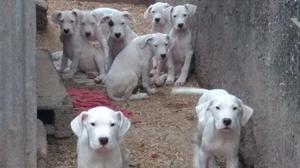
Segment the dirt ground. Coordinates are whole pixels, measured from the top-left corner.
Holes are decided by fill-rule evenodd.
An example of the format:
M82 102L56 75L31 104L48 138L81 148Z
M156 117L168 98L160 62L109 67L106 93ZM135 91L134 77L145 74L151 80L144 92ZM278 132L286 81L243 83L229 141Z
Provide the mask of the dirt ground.
M166 87L158 88L158 92L146 100L130 101L118 103L121 106L126 108L142 119L141 123L134 124L125 138L124 144L130 151L130 162L132 167L145 168L187 168L191 167L192 159L192 136L195 130L196 122L196 118L194 108L198 98L197 96L170 96L171 87ZM143 19L143 13L147 6L139 5L112 3L83 2L66 0L48 0L49 4L49 16L55 10L61 10L77 8L80 9L93 9L97 7L112 7L123 10L127 10L132 13L136 21L133 25L133 29L139 34L143 34L149 32L151 24ZM49 146L47 166L50 168L71 168L76 167L76 138L72 137L68 139L61 139L59 140L49 137ZM37 39L37 47L40 49L48 49L51 51L56 51L61 50L61 44L58 37L58 30L56 26L51 23L50 18L47 32L38 34ZM188 81L187 86L198 86L193 78ZM71 85L67 81L66 85ZM81 88L86 86L77 86ZM96 85L95 89L99 89Z

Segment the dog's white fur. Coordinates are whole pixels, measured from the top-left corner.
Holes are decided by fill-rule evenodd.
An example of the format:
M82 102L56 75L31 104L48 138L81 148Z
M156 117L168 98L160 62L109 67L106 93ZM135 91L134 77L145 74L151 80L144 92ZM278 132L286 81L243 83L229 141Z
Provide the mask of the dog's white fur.
M167 3L157 2L157 3L150 5L147 9L144 14L144 18L146 19L151 18L152 20L152 25L151 32L154 33L159 33L157 32L168 34L171 28L170 17L170 13L172 6Z
M147 90L148 93L152 94L156 92L156 90L150 87L150 78L149 74L150 68L150 61L154 55L166 55L168 48L169 39L168 34L156 33L154 34L150 34L137 37L130 42L118 55L113 63L111 68L108 73L105 82L106 87L108 95L112 100L119 101L129 99L140 99L148 97L147 93L139 93L132 95L132 91L136 88L141 77L143 87Z
M63 44L63 54L61 62L60 71L64 72L65 68L67 68L68 59L72 60L71 67L70 65L70 70L63 74L63 78L72 78L75 73L77 70L78 63L81 52L80 49L80 43L81 39L80 37L77 17L77 13L73 11L57 11L52 14L51 18L54 23L59 25L60 29L60 39Z
M197 140L195 148L194 161L194 168L207 168L210 166L215 166L214 157L222 156L226 159L226 168L238 168L238 151L240 138L240 134L241 126L245 126L248 121L253 113L253 109L243 103L240 99L224 90L220 89L214 89L210 90L193 88L176 88L172 90L171 94L193 94L202 95L200 98L196 107L196 111L198 118L198 126L197 124L198 133Z
M81 112L77 117L72 120L71 125L72 130L78 138L77 145L77 160L78 168L128 168L128 157L125 148L121 148L120 140L128 131L131 125L130 121L119 111L114 111L106 107L100 106L91 109L87 111ZM104 140L104 142L100 143ZM103 139L108 138L105 140Z
M130 28L130 24L134 21L133 16L127 11L120 11L115 9L107 8L98 8L93 11L93 12L103 16L101 18L100 23L108 25L109 32L108 43L108 44L110 48L110 54L108 62L108 66L110 69L110 67L113 62L115 58L126 45L133 39L138 35Z
M161 2L157 2L157 3L150 5L144 13L144 18L147 19L151 19L152 21L152 25L151 32L154 33L163 33L168 34L172 26L170 20L170 12L172 8L172 7L170 4ZM158 72L161 72L158 69L161 64L163 64L163 60L159 57L155 56L152 60L152 66L153 68L150 73L155 76L154 79L157 80L159 75ZM158 84L158 82L155 83Z
M179 86L185 84L188 74L190 66L193 53L190 25L191 16L192 17L196 11L197 6L190 4L186 4L184 5L178 5L171 9L171 18L172 28L169 34L171 41L167 64L168 68L168 75L166 83L170 85L174 83L176 78L175 86Z
M61 66L60 71L63 73L66 67L67 69L68 59L72 60L70 70L63 74L63 78L68 79L73 77L77 70L82 71L87 73L92 72L98 72L99 76L96 78L101 79L106 76L105 67L105 60L104 55L105 55L103 50L99 50L89 43L88 39L82 36L80 29L80 14L78 10L74 10L72 11L57 11L52 14L52 21L60 26L61 33L60 35L60 39L63 44L63 54L61 62Z

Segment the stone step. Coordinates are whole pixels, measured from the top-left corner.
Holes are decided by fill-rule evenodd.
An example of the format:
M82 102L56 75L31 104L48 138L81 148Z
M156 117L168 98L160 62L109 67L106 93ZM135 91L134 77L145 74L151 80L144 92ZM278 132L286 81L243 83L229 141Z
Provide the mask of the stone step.
M38 113L38 117L46 124L53 124L55 128L54 136L62 138L63 137L67 137L71 135L71 130L69 125L71 120L74 116L73 115L73 109L65 88L61 82L60 78L55 69L52 63L50 56L50 52L46 50L39 50L36 55L37 75L37 95Z

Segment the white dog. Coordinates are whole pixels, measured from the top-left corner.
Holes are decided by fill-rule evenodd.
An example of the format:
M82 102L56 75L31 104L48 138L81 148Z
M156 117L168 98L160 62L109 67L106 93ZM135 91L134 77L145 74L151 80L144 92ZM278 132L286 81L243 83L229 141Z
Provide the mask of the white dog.
M63 44L63 54L61 62L60 71L63 73L66 67L67 69L68 59L72 60L71 67L70 65L70 70L63 74L63 78L72 78L75 73L77 70L78 63L81 52L80 39L79 29L78 25L77 14L75 11L56 11L56 12L52 14L51 18L54 23L59 25L60 27L60 39Z
M144 18L146 19L151 18L152 20L152 27L151 32L154 33L159 33L157 32L168 34L172 26L170 20L170 13L172 6L167 3L157 2L157 3L150 5L147 9L144 14Z
M110 35L108 39L108 43L110 48L110 54L108 64L109 69L112 63L115 58L124 47L133 39L138 35L129 27L130 23L133 22L133 18L131 14L127 11L120 11L113 9L112 9L111 13L102 17L101 22L102 24L105 23L109 26ZM100 8L98 11L99 12Z
M170 12L172 8L172 6L167 3L157 2L157 3L150 5L144 13L144 18L146 19L151 18L152 20L152 25L151 32L154 33L163 33L168 34L172 26L170 20ZM152 60L153 68L150 73L155 76L156 79L159 74L158 75L158 71L161 72L157 69L161 66L163 60L159 59L161 58L159 57L154 56ZM158 84L157 81L156 84Z
M140 99L149 97L146 93L139 93L132 95L132 91L135 89L139 82L140 78L142 78L142 86L146 89L148 93L152 94L156 92L155 89L150 87L150 78L149 74L151 62L150 61L154 55L158 55L162 57L166 56L168 48L169 38L167 34L157 33L151 34L135 37L120 53L116 58L112 65L111 69L109 71L105 80L105 83L108 95L112 100L119 101L129 99Z
M77 145L77 159L78 168L128 168L128 155L126 150L120 146L120 139L126 134L129 129L131 125L130 121L119 111L114 111L106 107L96 107L82 113L72 120L71 125L72 130L78 138Z
M79 24L81 20L79 15L82 13L77 10L71 11L56 11L52 16L52 21L60 26L61 32L60 38L63 44L63 54L61 62L61 66L60 71L63 72L67 67L68 59L72 60L71 66L69 71L63 74L63 78L72 78L77 71L77 70L82 71L88 73L92 73L97 72L99 76L97 78L100 80L106 76L105 68L105 60L104 56L105 54L103 50L99 50L89 43L88 39L86 37L86 33L82 34L81 28Z
M238 168L238 153L240 138L240 134L241 126L245 126L248 121L253 113L253 109L243 103L240 99L235 96L230 94L226 91L221 89L215 89L211 90L192 88L176 88L172 90L171 94L193 94L202 95L200 98L196 107L196 110L198 118L198 127L197 125L198 132L197 143L195 148L194 163L194 168L207 168L211 166L215 167L214 157L220 156L226 158L226 168Z
M191 32L189 23L191 18L196 11L197 6L190 4L186 4L177 6L171 9L171 18L172 28L169 35L171 40L170 47L167 64L168 68L168 75L166 83L170 85L174 83L176 78L175 86L177 86L185 84L188 74L190 66L193 53Z

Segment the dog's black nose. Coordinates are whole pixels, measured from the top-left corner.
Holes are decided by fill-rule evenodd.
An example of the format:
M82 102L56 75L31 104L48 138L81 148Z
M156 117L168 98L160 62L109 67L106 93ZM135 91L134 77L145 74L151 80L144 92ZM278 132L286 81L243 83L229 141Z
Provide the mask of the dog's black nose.
M69 29L64 29L64 32L67 33L69 32Z
M160 20L160 18L155 18L155 21L158 23Z
M166 56L166 54L161 54L162 55L160 55L162 59L163 57L163 60Z
M107 144L109 139L106 137L103 137L99 138L99 141L101 145L106 145Z
M115 33L115 37L119 38L121 35L121 33Z
M224 118L223 121L223 122L225 126L229 126L232 122L232 120L228 118Z
M85 34L87 37L91 36L91 33L90 32L86 32Z
M179 26L177 27L182 28L184 24L182 23L181 23L177 25Z

